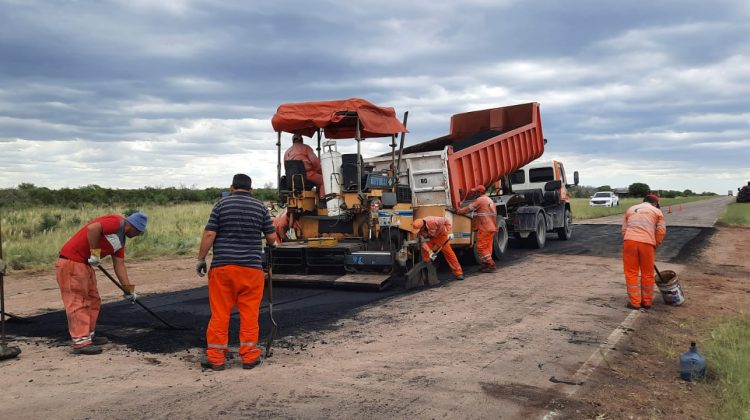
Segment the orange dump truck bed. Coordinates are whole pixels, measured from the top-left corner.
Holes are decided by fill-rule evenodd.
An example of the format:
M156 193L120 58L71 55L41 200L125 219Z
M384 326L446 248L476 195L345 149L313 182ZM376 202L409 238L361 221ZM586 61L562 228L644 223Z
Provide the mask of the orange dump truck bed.
M452 116L450 137L453 141L453 150L448 152L448 163L452 206L457 207L462 196L469 190L477 185L488 185L513 172L541 156L544 150L544 139L538 102L530 103L457 114Z

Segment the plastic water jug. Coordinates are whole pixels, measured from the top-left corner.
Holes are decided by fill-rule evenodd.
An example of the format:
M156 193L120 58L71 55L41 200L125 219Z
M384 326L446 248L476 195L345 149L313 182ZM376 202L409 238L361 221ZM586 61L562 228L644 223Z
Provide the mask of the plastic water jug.
M691 381L695 379L700 379L705 376L706 364L704 357L698 352L695 342L691 342L691 348L680 356L680 377L684 380Z

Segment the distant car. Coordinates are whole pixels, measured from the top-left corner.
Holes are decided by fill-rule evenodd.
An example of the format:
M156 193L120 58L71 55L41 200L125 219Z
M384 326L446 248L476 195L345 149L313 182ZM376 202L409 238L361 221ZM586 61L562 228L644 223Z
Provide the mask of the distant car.
M594 194L591 198L589 204L591 206L602 206L611 207L619 205L619 200L618 196L614 193L610 191L602 191Z

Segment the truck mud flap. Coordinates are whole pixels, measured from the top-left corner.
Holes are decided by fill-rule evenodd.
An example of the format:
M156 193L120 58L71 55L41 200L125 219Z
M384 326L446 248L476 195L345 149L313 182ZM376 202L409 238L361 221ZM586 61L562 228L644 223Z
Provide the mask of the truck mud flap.
M386 290L391 284L391 278L390 274L351 273L353 274L339 275L289 274L273 274L274 286L285 287L313 287L336 288L358 289L376 291Z
M518 208L514 222L514 231L519 232L531 232L536 230L536 216L539 211L541 211L541 208L536 206L526 206Z

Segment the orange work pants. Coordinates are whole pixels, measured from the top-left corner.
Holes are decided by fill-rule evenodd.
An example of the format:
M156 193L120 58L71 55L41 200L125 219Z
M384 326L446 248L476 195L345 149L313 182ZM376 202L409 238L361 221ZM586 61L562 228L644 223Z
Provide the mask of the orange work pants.
M495 231L477 230L477 248L479 252L479 256L483 266L488 267L495 267L495 263L492 257L493 240L495 235Z
M637 307L652 305L655 281L654 276L655 246L647 243L629 240L625 240L623 244L623 262L626 285L629 300L631 305ZM640 271L640 288L638 278Z
M317 187L318 192L321 199L325 196L324 185L324 181L321 173L314 171L309 171L305 174L308 181L314 183Z
M101 305L101 300L97 289L95 273L92 267L86 264L60 258L55 263L57 281L60 288L62 298L67 317L69 332L74 348L80 348L91 344Z
M439 236L431 238L423 245L422 256L423 261L430 261L428 250L435 250L443 244L442 253L452 272L456 276L463 275L463 271L453 250L449 242L445 242L449 239L447 233Z
M243 363L250 363L258 359L262 352L258 345L259 327L258 323L259 313L259 307L262 299L264 286L264 273L259 269L233 265L214 267L209 270L208 277L209 299L211 315L206 334L207 342L207 358L210 363L216 365L223 365L229 348L228 343L228 332L231 312L236 305L240 315L239 342L239 353Z

